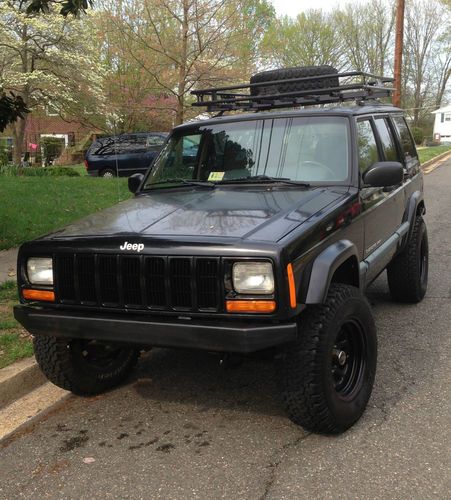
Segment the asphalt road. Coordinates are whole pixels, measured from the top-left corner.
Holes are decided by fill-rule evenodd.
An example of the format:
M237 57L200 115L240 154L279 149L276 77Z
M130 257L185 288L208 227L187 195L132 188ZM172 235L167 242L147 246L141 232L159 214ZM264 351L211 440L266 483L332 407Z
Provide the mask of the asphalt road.
M390 301L384 275L367 292L374 309L379 334L379 362L375 389L367 411L358 424L344 435L332 438L309 434L292 424L284 415L280 405L272 365L265 361L249 360L237 368L220 369L217 357L208 354L157 350L142 359L130 383L103 396L87 399L73 397L35 426L5 443L0 451L0 498L231 498L396 498L405 499L450 498L451 428L450 378L451 282L451 160L426 177L427 220L431 247L429 292L420 305L399 305Z

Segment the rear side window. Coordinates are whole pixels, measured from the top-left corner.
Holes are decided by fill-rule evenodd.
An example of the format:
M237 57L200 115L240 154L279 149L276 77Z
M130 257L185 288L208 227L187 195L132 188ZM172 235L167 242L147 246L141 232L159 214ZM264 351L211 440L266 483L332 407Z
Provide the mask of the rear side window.
M412 159L417 158L417 154L414 142L413 140L406 122L404 118L400 116L394 116L393 121L396 127L400 137L401 146L404 156L405 161L407 162Z
M160 147L164 144L165 138L160 136L154 135L150 136L148 136L146 141L146 145L151 148L156 147Z
M358 141L358 147L359 169L362 174L366 172L366 170L379 160L377 144L371 123L369 120L362 120L357 123Z
M396 143L391 130L390 126L385 118L376 118L375 121L376 126L379 136L386 161L399 161L398 153L396 147Z
M106 155L115 154L115 142L113 137L104 137L106 138L101 138L96 141L91 147L91 154L96 155Z

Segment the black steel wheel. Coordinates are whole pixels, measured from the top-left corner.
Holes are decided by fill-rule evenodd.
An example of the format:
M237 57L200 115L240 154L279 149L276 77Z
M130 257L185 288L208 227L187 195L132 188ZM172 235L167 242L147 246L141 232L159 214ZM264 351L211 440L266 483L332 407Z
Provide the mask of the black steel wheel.
M118 385L126 378L136 363L140 352L135 348L116 344L100 343L92 340L78 339L69 340L61 338L41 336L35 336L34 342L35 357L41 369L48 379L56 385L79 395L97 394Z
M387 268L387 275L390 292L394 300L401 302L414 303L420 302L424 297L427 291L428 277L429 252L427 230L423 218L417 215L414 225L411 237L407 244L406 248L394 258Z
M377 359L377 345L376 330L369 304L357 288L347 285L335 283L331 285L325 304L310 306L299 315L299 339L285 346L278 360L280 378L285 409L292 421L310 431L325 434L336 434L344 431L353 425L363 414L371 394L375 376Z
M332 352L331 361L331 370L335 388L338 396L344 399L351 399L356 392L360 390L362 384L365 371L365 337L360 324L357 321L351 320L342 324L336 338Z

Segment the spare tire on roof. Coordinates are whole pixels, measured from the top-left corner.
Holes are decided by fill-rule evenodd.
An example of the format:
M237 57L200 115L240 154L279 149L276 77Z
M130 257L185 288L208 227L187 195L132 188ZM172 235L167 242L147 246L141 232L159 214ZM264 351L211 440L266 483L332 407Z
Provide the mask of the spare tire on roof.
M337 69L328 65L312 66L285 68L261 72L253 75L250 80L250 84L268 82L281 82L275 84L266 86L264 85L250 88L250 92L252 96L262 96L275 94L301 91L332 87L338 87L339 83L338 76L333 76L329 78L308 80L304 82L298 82L284 83L283 80L296 78L311 77L323 75L331 75L338 74Z

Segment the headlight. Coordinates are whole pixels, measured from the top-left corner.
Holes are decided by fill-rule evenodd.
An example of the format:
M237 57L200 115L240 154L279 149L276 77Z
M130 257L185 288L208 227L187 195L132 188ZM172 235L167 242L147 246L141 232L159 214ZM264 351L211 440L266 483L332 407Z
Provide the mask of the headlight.
M233 264L233 285L236 292L250 294L272 294L274 291L274 277L273 275L272 264L268 262L238 262Z
M40 285L53 285L53 267L51 258L30 258L27 262L27 273L28 279L31 284Z

